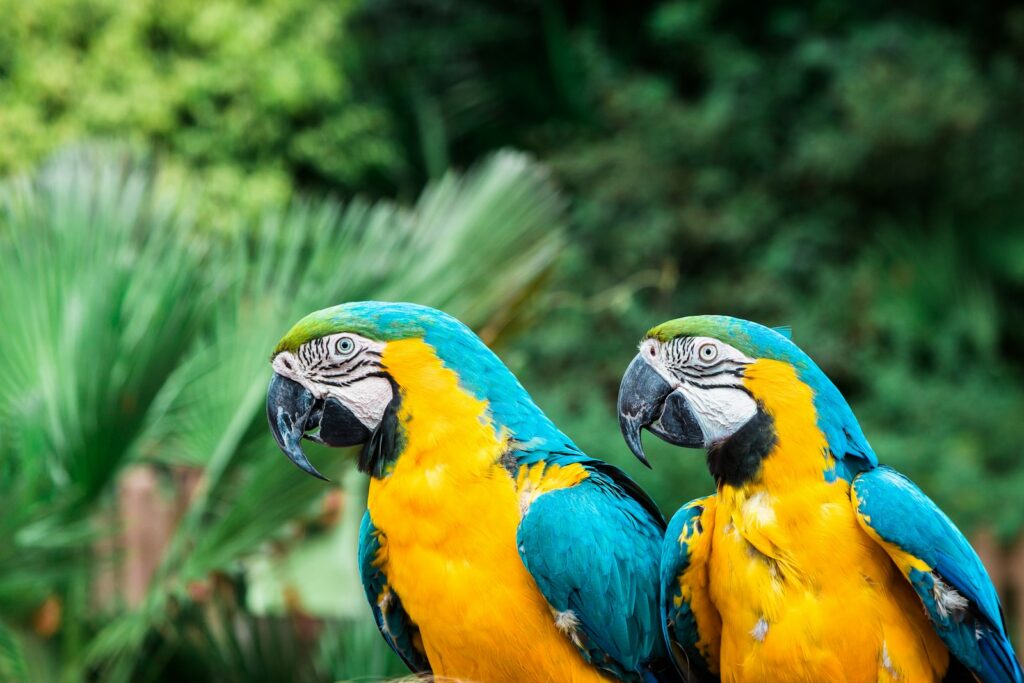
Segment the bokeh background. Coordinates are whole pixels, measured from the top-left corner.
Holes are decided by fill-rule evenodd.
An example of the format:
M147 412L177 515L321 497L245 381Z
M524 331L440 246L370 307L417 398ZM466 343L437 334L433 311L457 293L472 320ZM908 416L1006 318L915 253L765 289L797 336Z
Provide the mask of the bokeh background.
M404 672L375 632L356 577L354 551L365 486L344 453L317 451L311 457L338 482L330 487L302 475L277 452L262 417L269 351L294 320L311 309L362 298L405 299L442 307L474 326L515 371L545 410L588 452L621 465L651 491L667 513L713 487L700 454L651 444L652 472L632 460L619 438L613 405L618 381L643 330L670 317L713 311L786 326L847 395L881 459L909 473L972 536L1002 593L1015 634L1024 620L1024 9L1010 2L739 1L589 2L449 0L137 0L0 0L0 461L0 681L372 681Z

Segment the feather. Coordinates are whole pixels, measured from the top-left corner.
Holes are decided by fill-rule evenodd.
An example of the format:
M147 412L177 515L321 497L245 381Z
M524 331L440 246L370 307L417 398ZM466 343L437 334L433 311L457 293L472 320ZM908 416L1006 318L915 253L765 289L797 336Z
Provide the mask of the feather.
M856 477L852 485L858 521L872 535L878 539L913 586L931 620L936 632L956 659L986 682L1023 683L1024 674L1013 653L995 590L979 558L952 521L922 492L907 478L888 467L878 467Z
M602 462L594 469L588 459L582 461L589 473L587 478L572 486L549 491L536 498L520 524L517 539L520 557L558 618L555 625L567 626L567 614L572 614L573 641L587 660L622 680L641 680L645 665L662 649L657 613L658 577L658 549L661 542L661 517L654 518L647 508L647 501L631 498L615 479L626 477L621 472L609 477L612 467Z

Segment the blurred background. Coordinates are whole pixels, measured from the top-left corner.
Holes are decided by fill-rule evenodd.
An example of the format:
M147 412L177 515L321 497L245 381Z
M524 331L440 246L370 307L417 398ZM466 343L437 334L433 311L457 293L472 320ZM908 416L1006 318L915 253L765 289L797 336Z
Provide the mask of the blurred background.
M621 465L654 495L667 513L713 488L700 454L650 443L653 472L633 461L619 438L613 405L618 381L643 330L668 318L713 311L793 327L795 340L817 360L850 400L882 461L906 471L969 533L999 587L1015 634L1024 622L1024 9L1012 3L776 1L590 2L447 0L137 0L0 0L0 483L0 681L367 681L405 673L377 634L355 573L355 542L366 484L342 453L315 451L311 458L338 483L330 487L301 474L278 453L262 416L270 350L293 321L310 310L357 298L405 299L442 307L469 323L497 350L554 420L588 452Z

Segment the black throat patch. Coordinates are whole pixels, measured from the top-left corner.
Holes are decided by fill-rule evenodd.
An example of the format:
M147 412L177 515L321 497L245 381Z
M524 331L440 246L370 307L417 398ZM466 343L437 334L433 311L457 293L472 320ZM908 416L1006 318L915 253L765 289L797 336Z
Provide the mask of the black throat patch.
M405 444L404 428L399 419L399 409L401 405L401 392L396 383L389 377L392 388L392 398L385 410L381 420L360 452L357 462L357 470L379 479L386 476L388 467L396 460Z
M707 465L718 486L727 485L738 487L752 480L758 473L763 461L775 446L777 440L773 419L759 404L755 415L730 437L710 447L707 452Z

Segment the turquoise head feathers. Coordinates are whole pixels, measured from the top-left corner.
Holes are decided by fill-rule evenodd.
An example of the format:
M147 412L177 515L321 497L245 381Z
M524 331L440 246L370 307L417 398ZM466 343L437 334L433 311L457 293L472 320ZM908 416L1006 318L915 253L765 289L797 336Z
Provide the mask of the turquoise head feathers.
M792 366L798 378L812 390L817 422L827 441L828 447L836 462L835 470L826 476L840 476L848 480L858 472L877 466L877 459L849 405L839 390L811 358L793 342L789 328L773 329L753 322L726 316L702 315L680 318L663 323L649 330L640 344L643 349L645 343L661 348L670 348L684 340L708 338L726 344L742 356L732 363L724 356L702 364L694 356L695 371L702 371L704 367L715 372L699 373L697 381L713 387L714 377L727 377L737 389L741 387L729 375L742 376L744 366L761 358L783 362ZM696 442L697 428L693 425L687 435L680 431L686 423L685 410L679 424L669 426L679 435L679 445L711 446L708 439L702 444ZM636 420L624 419L620 408L620 416L625 434L632 432L634 451L640 450ZM643 411L642 398L638 394L634 399L633 412ZM647 387L656 385L657 381L649 372L646 377ZM639 377L642 367L636 363L631 367L634 377ZM709 349L709 353L718 354L719 350ZM700 422L699 410L694 421ZM657 434L658 424L652 430Z
M421 339L432 348L444 366L456 373L461 388L476 398L487 402L489 415L497 432L505 431L514 440L557 449L577 450L575 446L540 410L514 375L471 329L455 318L437 309L415 304L367 301L347 303L311 313L300 320L286 333L274 352L276 369L280 354L299 354L312 343L324 339L332 340L345 335L358 335L357 344L366 340L380 345L379 352L387 343L406 339ZM401 387L395 387L396 396L400 394ZM386 374L386 367L379 370Z

